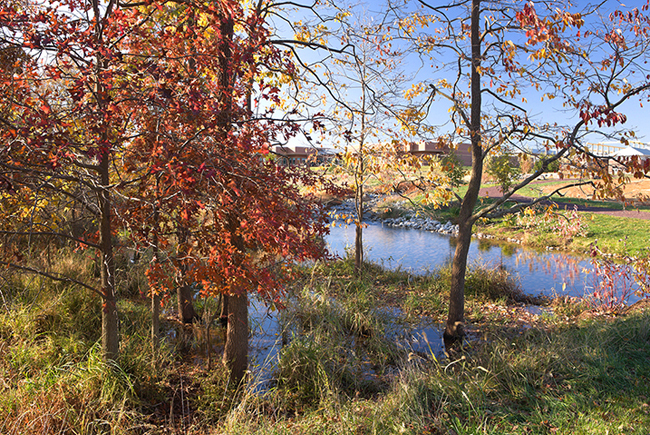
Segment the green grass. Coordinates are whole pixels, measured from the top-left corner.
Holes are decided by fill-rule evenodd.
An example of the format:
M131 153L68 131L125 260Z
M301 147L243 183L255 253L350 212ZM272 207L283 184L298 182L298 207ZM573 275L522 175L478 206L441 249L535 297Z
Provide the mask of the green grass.
M603 252L619 255L647 255L647 249L650 244L650 220L618 217L604 214L584 212L579 214L588 228L586 235L570 238L562 237L557 231L553 231L540 226L525 229L517 225L514 216L507 217L477 226L474 231L486 234L490 234L502 239L513 238L520 240L524 244L530 247L544 249L548 246L582 254L587 254L591 252L591 247L595 242Z
M446 411L450 416L450 422L458 433L472 433L482 425L489 433L636 433L643 433L650 422L650 416L642 410L646 407L650 388L647 383L650 370L646 362L650 353L648 315L641 315L611 322L593 321L580 326L549 331L531 330L514 339L505 340L494 337L473 355L457 364L452 376L445 379L444 389L451 399Z
M615 201L607 201L591 200L578 198L562 197L556 195L551 198L558 202L563 209L565 204L600 208L607 209L611 209L620 211L625 210L636 210L644 212L650 212L650 206L644 205L636 207L625 206L619 202Z
M303 269L288 291L287 308L281 314L282 335L286 338L271 388L258 392L229 385L225 369L219 362L209 371L201 364L195 349L183 354L174 348L173 341L166 340L157 354L150 347L148 303L125 285L119 305L121 324L121 357L114 365L101 360L98 340L100 305L91 293L14 275L2 289L7 305L0 314L0 433L159 434L165 433L310 434L356 433L361 434L463 434L486 433L543 434L640 433L650 426L650 315L638 313L615 319L576 320L575 316L585 308L559 307L542 322L523 329L502 320L517 293L517 286L505 271L474 267L468 272L466 297L470 330L479 326L464 354L451 359L433 359L398 348L384 333L393 322L416 322L425 314L444 322L450 270L447 266L424 277L365 264L360 278L353 277L353 261L347 259ZM92 266L79 260L61 263L82 278L92 273ZM399 307L404 315L388 314L387 307ZM504 308L493 313L485 311L486 305ZM123 274L140 273L125 266Z
M600 248L612 253L637 255L643 251L650 247L650 220L637 219L633 218L621 218L607 215L591 213L586 213L589 218L589 229L588 238L597 240Z

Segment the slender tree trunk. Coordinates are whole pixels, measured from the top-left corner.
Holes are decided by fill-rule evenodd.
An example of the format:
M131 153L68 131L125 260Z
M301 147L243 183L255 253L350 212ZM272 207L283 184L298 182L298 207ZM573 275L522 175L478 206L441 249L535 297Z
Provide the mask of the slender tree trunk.
M177 307L178 317L181 322L185 324L192 323L197 316L193 303L193 288L191 284L185 282L186 269L183 258L187 241L187 229L179 224L177 233L178 235L180 270L181 276L180 283L177 287L176 293L177 299Z
M362 104L360 116L361 116L361 136L359 141L358 154L358 162L355 174L355 182L356 186L355 199L355 203L357 218L355 240L355 274L360 277L363 261L363 202L365 175L364 155L365 151L366 119L366 88L362 85Z
M102 314L102 352L105 360L116 360L119 352L118 317L116 304L115 281L115 270L112 237L111 218L111 201L110 194L107 188L109 184L109 156L107 150L103 155L100 164L101 189L99 193L99 202L101 210L100 236L101 254L100 276L103 301Z
M363 263L363 186L362 184L357 187L356 202L356 211L357 217L355 239L355 272L358 276L360 275Z
M479 29L480 9L480 0L473 0L472 5L471 28L472 64L471 79L471 102L470 133L472 156L472 170L467 192L462 202L458 222L459 230L454 257L452 261L452 268L449 311L445 331L443 335L446 347L449 351L455 348L461 343L464 336L464 294L467 260L474 221L472 214L477 201L482 176L483 162L483 152L481 142L481 89L479 69L481 64L481 50Z
M221 299L220 323L223 327L227 327L228 323L228 312L229 314L228 306L229 296L225 294L221 294Z
M224 362L229 368L231 372L231 381L238 385L244 377L248 364L248 301L247 294L244 292L241 296L229 296L228 324L224 354Z
M104 360L117 360L119 353L118 315L116 306L115 271L111 223L112 207L111 197L109 189L110 183L110 168L111 152L110 148L104 148L101 152L97 175L99 176L100 187L97 193L100 211L100 270L101 290L103 302L102 311L102 352ZM98 107L99 113L103 113L107 106L106 91L101 83L100 77L107 69L107 62L102 54L97 54L96 60L95 73L94 97ZM102 15L99 0L92 0L91 5L96 18L94 33L95 41L100 48L103 44L103 27L105 22L98 17L108 18L108 12ZM105 126L101 136L101 143L105 144L109 143L109 127Z
M241 295L224 295L223 302L226 307L227 313L227 322L226 341L223 356L223 360L231 372L230 379L237 385L241 382L247 369L248 361L248 305L247 288L241 288ZM231 234L235 250L233 254L235 257L234 261L242 261L236 257L244 256L245 245L243 239L237 232L239 225L239 219L235 216L231 216L228 225L229 230Z
M179 320L183 323L188 324L193 322L197 316L193 303L193 286L190 284L185 284L177 286L177 300Z
M155 355L160 346L160 295L152 290L151 297L151 306L152 324L151 331L152 347ZM153 262L159 262L159 250L158 245L159 241L158 237L159 219L159 214L158 207L154 205L154 221L155 227L153 235Z
M152 347L155 353L160 347L160 296L156 293L152 293L151 298L152 325L151 330Z
M355 271L358 276L361 272L363 261L363 228L359 223L356 227L355 240Z

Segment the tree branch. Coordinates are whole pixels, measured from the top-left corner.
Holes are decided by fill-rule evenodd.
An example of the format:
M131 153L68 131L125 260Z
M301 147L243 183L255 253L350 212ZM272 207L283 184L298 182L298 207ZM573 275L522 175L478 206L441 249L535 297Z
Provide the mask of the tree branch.
M79 285L95 293L100 297L105 298L102 292L94 287L75 279L56 273L52 273L29 267L17 265L17 264L0 260L0 265L6 266L10 268L32 273L60 282L64 282Z

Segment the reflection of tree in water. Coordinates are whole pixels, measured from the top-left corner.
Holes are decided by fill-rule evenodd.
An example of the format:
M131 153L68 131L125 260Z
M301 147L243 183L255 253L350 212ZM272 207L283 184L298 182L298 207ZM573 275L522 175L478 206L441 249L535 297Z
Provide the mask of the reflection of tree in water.
M508 243L496 243L489 240L483 239L478 239L478 243L477 247L480 252L489 252L493 247L497 247L500 249L501 255L507 257L511 257L518 252L518 248L516 245Z
M518 250L516 246L511 244L506 244L502 246L501 251L502 255L508 257L512 257Z
M480 252L486 252L490 250L491 244L485 240L483 239L478 239L478 242L477 247Z
M526 265L531 273L540 269L555 279L561 278L562 283L573 285L580 277L586 265L581 265L582 258L567 254L560 253L556 254L540 254L533 251L522 250L515 258L515 263L518 267Z

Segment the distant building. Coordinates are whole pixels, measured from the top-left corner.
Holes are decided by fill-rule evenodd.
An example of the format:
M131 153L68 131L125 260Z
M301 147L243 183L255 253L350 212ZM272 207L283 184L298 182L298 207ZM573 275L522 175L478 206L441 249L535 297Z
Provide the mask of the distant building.
M409 143L408 148L408 152L413 155L418 157L427 156L425 155L434 156L442 156L448 154L450 148L445 144L439 142L429 141L423 141L419 142L413 142Z
M293 145L276 145L271 148L271 152L277 156L280 164L287 165L301 165L310 166L319 165L333 159L335 155L335 150L327 148Z
M427 155L438 156L444 156L450 153L452 149L449 144L433 141L423 141L425 142L411 143L409 152L414 155L419 156ZM472 162L471 148L471 144L467 143L460 143L454 146L454 153L463 166L471 166Z
M632 154L640 152L637 150L650 150L650 144L637 141L629 141L629 144L625 144L618 142L594 143L587 143L586 147L588 151L598 156L609 157L613 156L617 153L621 152L626 153L632 152ZM629 150L630 147L633 150Z
M412 142L408 144L407 151L411 154L419 157L427 155L430 156L438 156L442 157L450 153L452 148L449 144L437 141L423 141L419 142ZM471 150L471 144L462 143L455 146L454 152L463 166L471 166L472 161Z
M337 154L340 155L342 151L339 149L294 145L276 145L271 148L271 152L276 155L279 162L284 165L304 165L309 166L320 165L331 161L336 158ZM401 151L420 157L425 155L442 157L446 155L451 151L451 147L447 144L435 141L421 141L419 142L411 142L404 145L400 146ZM455 153L462 165L467 166L471 166L472 159L471 152L471 145L466 143L455 146ZM368 149L378 148L373 144L366 144Z
M632 157L636 157L642 162L650 158L650 148L635 146L628 145L623 148L621 148L608 155L615 159L624 160ZM610 170L618 172L619 171L625 171L625 166L615 160L610 160L609 164Z

